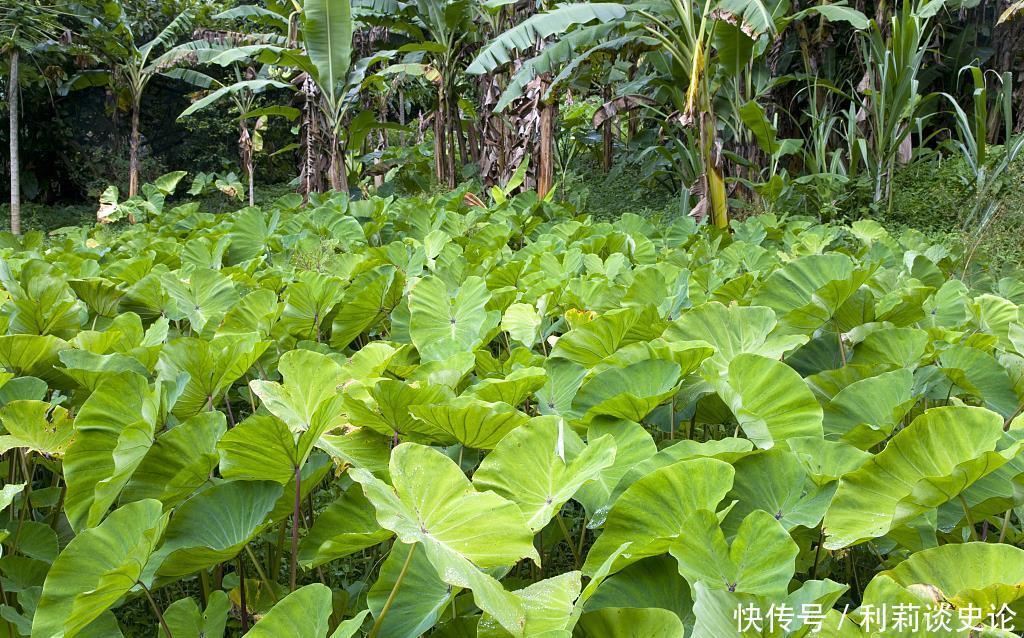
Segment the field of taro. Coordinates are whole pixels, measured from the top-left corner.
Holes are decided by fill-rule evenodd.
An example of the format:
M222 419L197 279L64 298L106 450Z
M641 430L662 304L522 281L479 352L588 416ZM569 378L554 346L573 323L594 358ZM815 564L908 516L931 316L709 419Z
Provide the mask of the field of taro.
M1024 333L1024 280L993 275L917 234L892 235L872 220L842 226L768 215L733 223L728 233L698 226L689 218L654 223L631 213L605 223L524 194L487 208L459 191L432 199L302 200L297 196L230 214L206 214L195 202L173 207L152 187L128 214L136 221L0 239L0 453L0 636L62 637L439 638L722 638L757 636L1012 636L1024 627Z

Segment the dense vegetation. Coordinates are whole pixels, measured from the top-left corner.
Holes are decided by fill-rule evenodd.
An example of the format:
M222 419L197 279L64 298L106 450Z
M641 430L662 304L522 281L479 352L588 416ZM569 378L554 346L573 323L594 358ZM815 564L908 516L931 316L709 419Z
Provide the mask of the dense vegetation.
M193 204L137 211L134 227L67 228L47 243L37 232L7 243L5 255L0 401L6 467L2 613L9 635L99 636L151 634L159 621L170 636L215 636L247 629L256 636L385 636L569 636L762 636L736 629L735 608L821 605L825 626L837 625L843 608L851 617L825 635L876 635L870 609L901 604L948 608L956 636L998 611L1008 619L1021 608L1024 556L1019 484L1024 480L1024 338L1017 304L1024 303L1024 281L997 278L913 234L897 241L873 221L840 226L763 215L718 232L684 218L656 227L634 214L600 223L525 194L488 207L470 205L457 193L432 199L316 199L308 208L293 194L267 208L212 215ZM763 635L804 635L815 625L802 622Z
M106 1L0 0L0 42L9 126L10 232L0 232L0 638L418 638L698 638L1024 635L1024 229L1022 99L1024 4L948 0L830 3L747 0L539 3L498 0Z

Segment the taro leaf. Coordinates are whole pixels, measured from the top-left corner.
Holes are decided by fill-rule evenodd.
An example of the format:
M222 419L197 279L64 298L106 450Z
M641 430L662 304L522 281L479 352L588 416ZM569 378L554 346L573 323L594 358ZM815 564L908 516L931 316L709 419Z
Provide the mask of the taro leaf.
M872 453L861 450L841 441L822 440L815 437L795 437L787 440L788 447L792 450L812 481L820 487L835 481L844 475L857 469L872 457Z
M5 509L12 503L17 495L23 491L26 485L25 483L13 484L15 483L8 483L1 487L0 488L0 509Z
M813 530L820 523L836 488L835 484L820 487L811 480L796 454L781 446L767 451L762 451L745 457L734 464L736 474L733 488L728 495L729 499L738 501L723 522L723 527L730 535L750 512L760 510L765 511L779 521L788 532L799 525Z
M724 306L716 301L686 311L666 329L663 337L667 340L701 340L710 344L716 352L702 364L703 375L710 380L726 374L733 359L743 353L753 353L776 359L806 342L806 337L796 335L782 336L772 333L777 324L774 312L769 308L761 306Z
M4 453L11 449L18 448L36 452L49 457L63 457L74 434L73 423L66 409L42 401L18 400L9 403L0 408L0 421L6 431L6 435L0 435L0 453Z
M269 337L283 310L274 291L262 288L253 291L245 295L238 304L234 305L227 313L217 330L216 336L257 333L262 341Z
M376 510L378 520L384 528L394 531L402 543L420 543L428 559L442 579L451 586L471 589L478 607L492 616L508 631L518 632L526 620L522 602L504 590L500 583L481 569L510 566L524 557L539 561L539 556L532 543L532 534L518 506L491 492L477 492L456 464L438 451L412 443L403 443L393 450L390 466L393 488L362 469L349 470L352 478L360 483Z
M360 612L350 619L341 622L330 636L330 638L351 638L358 633L365 619L370 613L368 609Z
M402 273L393 266L381 266L357 276L344 292L340 309L333 319L330 342L333 348L346 348L354 339L364 332L372 329L387 317L402 298L405 279Z
M582 385L573 402L573 410L581 415L586 422L597 416L610 416L639 422L661 403L669 399L678 389L676 384L680 376L680 366L672 362L656 359L650 359L619 368L609 368L593 376Z
M511 592L511 596L521 601L525 614L525 621L516 635L570 638L573 620L574 602L579 596L582 588L580 572L571 571L533 583L521 589ZM485 614L481 618L478 624L477 638L507 638L513 635L502 627L496 621Z
M602 419L592 422L588 429L588 440L595 441L602 436L609 435L614 439L616 451L613 464L602 471L595 481L584 485L578 490L575 497L586 509L591 518L599 524L604 518L612 502L612 495L622 478L636 466L655 455L658 451L656 444L649 433L641 426L634 422Z
M300 543L299 554L299 563L307 569L347 556L361 550L383 542L392 536L391 532L381 528L373 514L373 509L361 489L352 487L346 491L318 515L312 527Z
M189 380L173 409L173 414L179 418L185 419L205 409L211 409L220 403L221 398L231 385L244 375L271 343L267 341L259 341L256 332L240 335L226 335L209 340L194 338L182 338L171 341L163 347L157 369L160 374L168 378L173 378L183 372L189 374Z
M539 417L509 433L484 460L474 474L473 482L478 489L491 490L519 505L532 531L537 532L545 527L567 501L585 484L596 479L604 469L611 466L615 457L615 443L612 436L605 435L584 446L578 436L560 419L553 417Z
M280 329L286 334L298 339L304 339L320 342L326 336L336 308L343 299L344 282L340 278L311 271L299 273L295 280L288 284L283 294L284 306L279 324Z
M179 599L167 607L163 614L166 623L174 638L223 638L228 616L230 609L230 602L226 593L220 590L211 592L205 612L201 612L198 605L193 598ZM169 638L161 626L159 634L160 638Z
M138 466L122 492L120 501L124 503L149 498L159 500L167 509L179 503L208 481L219 459L216 447L218 441L227 429L224 415L219 412L205 412L196 415L173 428L159 435Z
M187 318L193 330L202 334L208 323L213 322L213 328L231 308L239 302L240 298L231 279L217 271L205 268L196 268L188 272L178 271L174 273L167 273L162 279L164 289L174 302L179 314L178 318Z
M591 597L586 601L585 610L589 612L604 608L629 607L655 607L671 611L686 625L692 625L692 598L689 585L679 574L677 560L667 555L662 555L644 559L629 566L600 583Z
M790 437L822 436L822 409L799 374L784 363L755 354L742 354L735 357L729 365L728 385L723 383L719 393L729 406L747 437L758 447L769 448Z
M283 384L262 380L250 381L250 387L263 403L264 407L282 421L296 434L306 432L316 433L316 438L323 432L340 423L340 417L342 396L339 389L345 378L343 368L330 357L307 350L293 350L282 355L279 362L279 370L283 377Z
M972 606L981 610L985 616L998 611L1004 604L1009 605L1024 597L1024 550L1011 545L979 542L971 542L960 544L947 544L915 553L892 569L880 572L875 578L887 576L903 587L935 587L956 609ZM865 600L872 592L873 579L865 593Z
M510 432L529 421L529 416L504 403L488 403L472 397L464 396L439 404L423 404L410 406L410 413L423 424L421 432L433 433L437 440L457 441L469 448L491 450Z
M220 472L225 479L250 481L269 480L284 485L293 479L296 469L304 464L315 442L305 435L298 437L280 420L271 416L254 415L244 420L221 437L217 444L220 461Z
M366 469L379 478L388 480L388 466L391 450L392 439L381 435L367 428L352 428L342 434L326 434L320 437L316 445L327 453L340 465L346 465Z
M697 458L715 458L732 464L751 453L754 448L750 441L742 438L728 437L723 439L700 442L692 440L681 440L665 447L649 458L632 464L613 490L611 497L612 502L633 483L655 470L677 462Z
M32 635L39 638L71 637L78 633L135 587L167 523L161 504L154 500L143 500L125 506L113 512L99 525L82 531L72 539L54 562L47 575L33 620Z
M593 320L574 328L560 337L551 352L551 356L567 359L583 366L592 367L613 354L621 347L641 341L648 341L659 336L663 325L654 307L644 309L634 308L615 309L598 316Z
M1006 370L989 354L975 348L963 345L954 345L939 356L940 370L956 385L982 400L985 406L1007 418L1016 414L1020 403Z
M319 583L314 583L297 589L282 599L268 612L245 634L243 638L281 638L285 636L292 638L326 638L329 628L329 622L332 611L332 593L328 587Z
M912 393L913 375L908 369L901 369L857 381L843 388L824 408L824 432L827 439L844 441L865 451L887 438L917 401Z
M118 315L120 300L124 293L118 287L116 283L101 277L88 277L81 279L74 279L68 280L68 285L85 304L93 314L112 318Z
M205 570L235 557L268 521L267 517L282 494L281 485L268 481L229 481L212 486L190 498L175 509L173 518L167 527L163 541L151 559L150 566L157 579L177 578Z
M852 363L870 366L875 365L884 366L890 370L905 368L915 369L924 356L928 341L928 334L923 330L912 328L886 328L871 333L855 347L852 358Z
M750 302L754 305L761 305L772 308L787 332L791 334L809 334L831 320L845 301L850 298L873 273L869 270L856 270L851 259L844 254L833 253L821 255L810 255L793 260L769 275L758 292Z
M713 588L698 581L694 586L694 615L696 619L691 636L695 638L756 638L765 635L813 635L813 625L805 624L805 617L800 610L820 608L823 612L831 608L848 587L829 580L807 580L799 589L784 596L765 597L731 592L724 589ZM784 632L777 623L774 632L769 631L767 619L763 616L760 624L749 627L737 622L737 610L751 608L758 610L781 609L784 604L787 609L795 610L789 632Z
M945 406L928 410L890 440L884 449L857 470L843 477L824 519L825 548L838 549L884 535L894 528L954 498L978 479L998 469L1019 451L1021 444L1012 437L1004 436L1002 417L984 408Z
M59 338L50 335L44 336L20 334L0 336L0 367L19 376L32 377L37 377L46 381L53 381L59 377L54 366L59 363L58 352L68 347L68 343Z
M58 554L58 539L55 530L45 523L28 520L23 520L15 525L11 525L9 531L14 535L4 541L12 546L16 540L17 551L27 557L51 564ZM38 496L37 492L34 496Z
M614 562L611 571L616 571L645 557L657 555L667 551L682 532L684 523L693 512L702 509L714 511L733 483L734 470L728 463L705 458L679 462L656 470L631 485L613 504L603 530L588 553L583 569L584 574L593 575L595 571L615 549L626 542L631 542L629 552Z
M423 361L434 361L443 360L462 352L470 352L483 343L488 332L498 324L499 316L496 311L487 311L486 306L491 297L483 278L472 276L465 280L454 295L450 293L443 279L436 277L427 277L414 284L408 294L410 318L409 330L412 342L419 352Z
M359 427L365 427L384 435L413 436L417 434L430 438L431 430L424 428L423 424L415 419L410 410L414 406L440 403L449 398L450 394L445 386L403 382L395 379L382 379L375 382L369 390L366 398L360 397L355 392L347 391L344 399L344 408L348 415L350 424Z
M79 386L89 391L95 390L103 381L120 372L133 372L147 377L150 372L143 363L133 357L117 353L103 354L98 354L84 350L68 349L60 352L59 357L65 367L59 369L61 373L67 376Z
M514 370L505 377L498 379L489 378L476 383L465 391L466 395L473 396L487 402L502 402L514 406L519 405L531 395L544 386L547 381L547 374L543 367L526 367Z
M434 626L454 596L452 588L442 580L425 554L414 545L395 543L381 567L379 576L367 593L367 603L374 618L378 618L402 573L403 578L386 616L380 626L379 635L394 638L417 638ZM370 517L374 508L370 507ZM358 492L360 488L352 488Z
M546 415L570 415L573 401L587 372L587 368L566 359L551 357L544 360L544 367L547 373L547 383L536 392L539 413Z
M540 332L544 319L538 314L537 310L533 305L524 303L513 303L505 310L501 323L501 329L507 333L511 339L520 343L527 347L531 347L537 343L541 336Z
M619 608L609 607L586 613L581 616L576 633L583 638L684 638L684 626L678 617L669 610L657 608Z
M755 510L744 518L731 544L727 542L715 513L707 510L698 510L687 519L682 533L669 550L679 563L679 571L693 587L698 581L710 588L768 596L786 594L788 585L794 574L799 547L776 518L765 511Z
M159 384L154 390L143 376L127 371L114 376L101 384L84 403L75 421L75 436L65 455L64 469L67 485L65 512L73 529L78 530L98 524L153 444L157 419L161 411L161 392Z

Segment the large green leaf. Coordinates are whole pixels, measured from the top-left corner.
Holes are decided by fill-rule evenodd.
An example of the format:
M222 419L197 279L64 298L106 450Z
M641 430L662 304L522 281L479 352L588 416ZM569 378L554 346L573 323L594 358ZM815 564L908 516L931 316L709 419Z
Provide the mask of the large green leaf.
M684 634L683 624L675 614L668 610L656 608L605 608L582 614L578 627L579 634L585 638L682 638Z
M826 438L844 441L862 449L868 449L887 438L917 401L912 395L913 375L909 370L901 369L856 381L842 389L824 407L824 431Z
M75 437L65 456L64 469L67 486L65 509L69 522L75 530L97 525L153 445L157 419L161 412L161 388L152 388L144 377L130 371L113 376L103 383L84 403L75 421Z
M213 486L194 496L177 507L165 533L164 540L151 560L157 578L176 578L204 570L231 559L238 554L262 527L282 492L282 486L273 482L230 481Z
M312 527L300 543L299 561L306 568L316 567L324 563L344 557L366 548L379 544L392 536L392 532L382 529L374 516L373 508L361 489L353 487L347 490L323 511L319 513Z
M755 354L742 354L734 357L729 366L728 383L721 385L720 394L729 406L747 437L758 447L769 448L789 438L809 436L822 437L822 409L799 374L784 363Z
M420 431L430 434L437 440L461 443L467 447L479 449L492 449L510 432L528 422L529 416L504 403L490 403L468 396L463 396L443 403L411 405L408 411L423 424Z
M612 436L605 435L584 446L578 436L562 421L555 417L540 417L509 433L484 460L474 474L473 481L478 488L493 491L519 505L531 529L536 532L543 528L575 494L585 484L598 478L602 470L611 466L615 457L615 443Z
M480 345L489 331L497 325L500 315L494 311L487 311L486 306L491 297L484 280L478 277L468 277L452 295L443 279L436 277L426 277L413 285L409 292L410 331L411 339L424 361L434 361L446 359L461 352L470 352Z
M32 638L72 638L135 587L167 523L161 504L154 500L143 500L125 506L112 513L104 522L77 535L57 557L46 576L32 626Z
M349 470L352 478L360 483L376 510L378 520L383 527L394 531L403 543L418 543L441 578L451 586L471 589L478 606L497 620L505 629L518 635L525 620L525 612L521 603L481 568L507 567L524 558L540 561L532 542L532 534L521 511L515 504L491 492L477 492L455 463L436 450L411 443L403 443L393 450L390 466L393 488L362 469Z
M297 434L307 432L320 433L340 423L342 397L340 387L346 378L342 367L331 358L319 353L306 350L292 350L281 356L279 367L284 383L256 380L250 382L251 389L261 400L266 408L288 426L291 431Z
M636 421L640 421L656 407L676 393L681 370L679 364L659 359L650 359L619 368L608 368L583 383L573 402L573 410L578 412L587 422L596 416L607 416Z
M303 15L302 30L308 56L317 70L318 84L327 97L331 105L337 104L351 63L353 28L351 0L306 0L303 4Z
M887 576L903 587L924 586L934 587L956 608L972 606L982 610L985 617L1000 610L1003 605L1012 605L1024 596L1024 550L1011 545L975 542L960 544L949 544L917 552L895 567L879 573L877 577ZM866 599L871 593L873 580L865 594Z
M6 431L6 435L0 435L0 453L4 453L11 449L19 448L54 457L63 456L74 434L73 423L66 409L42 401L24 400L16 400L0 408L0 422Z
M162 349L158 372L169 378L174 378L183 372L189 374L189 380L173 409L175 415L183 419L219 404L224 394L231 385L244 375L270 345L269 341L260 341L256 333L225 335L209 340L193 338L177 339L166 344Z
M795 571L795 562L799 548L773 514L760 510L752 511L742 522L732 543L728 543L715 514L707 510L698 510L689 517L684 525L684 532L672 546L669 552L678 560L680 572L692 586L701 581L709 588L761 595L784 595Z
M883 450L857 470L844 475L824 520L824 530L827 536L825 547L838 549L884 535L897 526L911 522L915 517L956 497L974 482L997 469L1018 453L1021 443L1004 435L1002 417L983 408L965 407L939 407L928 410L892 438Z
M217 442L226 433L226 421L224 415L218 412L204 412L197 415L158 436L141 461L123 490L120 499L122 503L149 498L159 500L168 508L181 502L208 481L218 461Z
M613 564L612 572L648 556L653 556L666 552L684 530L684 524L691 514L701 509L714 511L732 485L734 470L729 464L713 459L702 458L676 463L656 470L631 485L613 504L602 532L588 554L583 568L584 574L591 575L622 543L631 542L628 554L620 556Z
M332 611L332 596L329 588L319 583L314 583L297 589L282 599L248 631L244 634L245 638L279 638L286 636L293 638L326 638L329 628L329 621Z

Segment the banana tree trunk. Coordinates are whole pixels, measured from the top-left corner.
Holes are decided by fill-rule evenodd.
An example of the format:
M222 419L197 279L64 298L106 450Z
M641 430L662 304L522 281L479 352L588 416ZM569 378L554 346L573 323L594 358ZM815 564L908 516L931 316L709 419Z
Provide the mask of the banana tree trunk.
M447 158L446 127L443 107L440 101L438 107L435 111L434 118L434 144L435 176L439 184L448 184L447 167L448 163Z
M332 190L348 193L349 189L347 170L345 163L345 153L337 139L333 139L331 143L330 170L329 170L331 186Z
M20 182L19 127L19 50L15 47L11 49L9 88L8 95L9 103L10 167L10 222L11 232L16 235L21 235Z
M141 105L141 100L139 96L133 97L131 119L131 130L129 155L129 198L134 196L138 193L139 183L139 158L140 136L139 113Z
M727 194L725 188L723 167L716 137L716 130L714 117L708 104L708 108L702 110L700 117L701 123L701 143L704 168L707 185L707 192L713 224L719 228L727 228L729 224Z
M605 173L610 172L613 160L613 150L612 123L613 117L607 117L602 125L602 168ZM606 105L611 99L611 93L610 86L606 84L603 88L602 93L602 100Z
M239 141L239 147L242 165L247 177L248 185L248 201L250 206L255 206L254 189L254 152L253 141L248 128L246 121L243 119L239 121L240 134Z
M540 117L539 146L539 160L537 170L537 190L539 197L544 198L553 186L553 170L555 126L555 122L557 115L557 101L553 96L552 99L542 105Z

